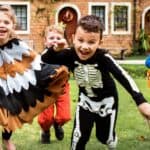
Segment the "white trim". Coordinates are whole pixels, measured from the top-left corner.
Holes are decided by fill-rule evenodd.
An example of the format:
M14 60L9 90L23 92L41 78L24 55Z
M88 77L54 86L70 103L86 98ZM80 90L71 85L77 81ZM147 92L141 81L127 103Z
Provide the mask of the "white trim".
M68 3L64 3L64 4L57 8L56 11L55 18L55 22L57 25L58 21L58 16L60 12L63 8L69 7L75 10L77 14L77 19L78 21L81 16L80 10L79 9L76 5Z
M142 14L142 29L146 28L145 27L145 17L146 13L150 10L150 6L149 6L145 8Z
M109 9L108 5L109 6L108 2L88 2L88 13L91 14L92 14L91 9L92 11L91 7L94 6L104 6L105 8L105 29L103 33L105 35L109 34L108 33L108 22L109 14L108 16L109 12L108 7Z
M0 1L0 4L3 5L26 5L27 7L27 30L26 31L22 31L20 30L21 31L16 31L17 34L30 34L30 2L26 2L14 1L16 2L12 1Z
M111 5L111 13L112 11L111 16L111 33L116 35L120 34L118 35L123 34L121 35L131 34L131 3L129 2L112 2ZM128 8L128 17L127 15L128 21L128 31L116 31L112 30L114 29L114 15L113 10L114 12L114 6L127 6Z

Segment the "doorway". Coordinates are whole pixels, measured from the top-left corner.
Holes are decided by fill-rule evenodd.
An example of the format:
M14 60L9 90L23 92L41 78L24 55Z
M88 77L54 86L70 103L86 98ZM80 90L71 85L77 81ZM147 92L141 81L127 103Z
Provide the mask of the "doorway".
M76 33L75 32L75 30L77 23L77 14L75 10L73 8L69 7L66 7L62 9L59 13L58 18L58 22L63 22L66 26L65 30L66 38L70 46L72 45L72 34Z

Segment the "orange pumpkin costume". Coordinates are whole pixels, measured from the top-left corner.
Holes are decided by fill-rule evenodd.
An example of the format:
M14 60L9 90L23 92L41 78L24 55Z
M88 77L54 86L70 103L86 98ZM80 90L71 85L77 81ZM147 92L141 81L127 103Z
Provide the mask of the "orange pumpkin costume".
M147 73L147 82L149 89L150 87L150 70L148 70Z
M145 61L145 66L148 68L150 68L150 55L148 55ZM146 78L149 89L150 87L150 69L148 70L147 71L147 77Z
M43 130L46 131L48 131L50 127L55 123L53 122L57 122L57 123L62 126L63 125L68 121L71 119L70 104L70 94L69 96L70 87L69 83L66 83L64 89L65 87L64 92L64 94L59 96L56 102L55 101L55 105L51 105L41 113L39 114L38 118L38 122ZM56 110L55 112L55 108L56 106Z

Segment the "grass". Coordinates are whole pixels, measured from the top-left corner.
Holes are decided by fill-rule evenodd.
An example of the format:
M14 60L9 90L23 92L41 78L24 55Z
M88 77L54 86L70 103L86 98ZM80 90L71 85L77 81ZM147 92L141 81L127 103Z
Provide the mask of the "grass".
M136 106L134 102L128 93L118 84L117 83L117 87L119 91L120 102L119 113L117 123L117 128L116 128L119 141L118 142L118 149L116 150L142 150L140 149L149 150L150 148L150 130L147 124L143 118L138 111ZM74 80L70 80L71 87L72 107L71 105L72 111L72 120L66 124L64 126L65 133L65 137L63 141L57 141L54 134L54 130L55 129L51 128L51 144L46 144L44 145L40 144L39 140L40 136L40 128L38 124L37 123L37 118L35 118L33 123L30 125L24 125L24 127L20 130L18 130L13 134L12 139L16 145L18 150L49 150L47 149L56 150L69 150L70 141L74 115L77 100L77 96L78 90L77 88ZM90 140L87 145L87 149L85 150L106 150L105 146L99 143L95 137L95 132L94 127L92 133ZM142 91L146 98L150 100L149 88L148 90L145 79L140 79L135 80L137 84Z

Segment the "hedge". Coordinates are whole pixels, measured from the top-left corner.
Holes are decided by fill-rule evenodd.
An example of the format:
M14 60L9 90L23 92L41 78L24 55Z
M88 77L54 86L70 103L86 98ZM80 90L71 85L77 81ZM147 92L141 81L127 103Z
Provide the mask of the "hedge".
M143 65L137 65L125 64L120 65L134 78L145 78L146 76L146 75L148 68L147 68Z

